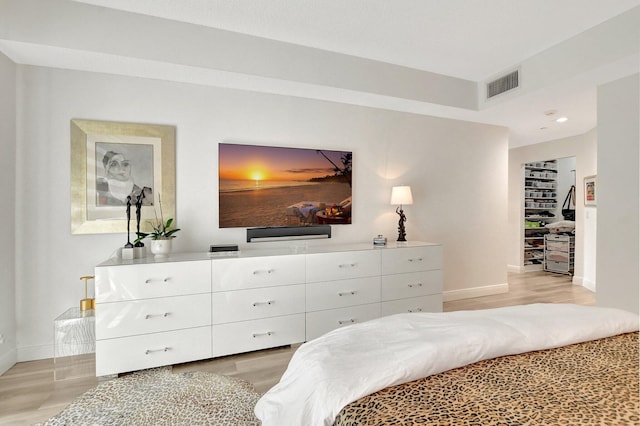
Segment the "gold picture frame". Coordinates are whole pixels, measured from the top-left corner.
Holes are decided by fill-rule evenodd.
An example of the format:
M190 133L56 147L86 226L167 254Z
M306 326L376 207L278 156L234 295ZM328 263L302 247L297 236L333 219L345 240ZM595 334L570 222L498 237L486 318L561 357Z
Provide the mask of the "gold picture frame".
M142 187L151 188L152 200L145 201L140 210L141 217L140 224L141 231L147 232L151 229L148 220L153 219L160 214L158 202L161 196L162 211L164 218L176 218L175 138L176 130L174 126L72 119L70 125L71 155L71 234L127 233L127 211L125 197L132 187L138 188ZM113 170L123 166L128 169L127 177L121 183L109 173ZM132 205L130 219L131 232L135 235L136 211L135 200L131 200Z

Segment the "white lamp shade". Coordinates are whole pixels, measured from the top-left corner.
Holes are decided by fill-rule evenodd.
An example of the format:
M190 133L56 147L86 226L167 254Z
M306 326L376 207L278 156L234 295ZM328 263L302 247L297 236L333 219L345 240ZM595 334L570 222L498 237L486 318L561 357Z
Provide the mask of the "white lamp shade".
M409 205L413 204L413 200L410 186L396 186L392 188L390 205Z

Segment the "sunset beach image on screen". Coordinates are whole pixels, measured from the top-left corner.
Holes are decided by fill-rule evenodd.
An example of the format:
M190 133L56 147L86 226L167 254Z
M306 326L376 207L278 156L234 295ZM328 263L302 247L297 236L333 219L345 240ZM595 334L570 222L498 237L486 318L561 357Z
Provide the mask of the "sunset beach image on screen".
M219 143L219 228L248 227L307 226L322 224L350 224L352 216L352 152L344 151Z

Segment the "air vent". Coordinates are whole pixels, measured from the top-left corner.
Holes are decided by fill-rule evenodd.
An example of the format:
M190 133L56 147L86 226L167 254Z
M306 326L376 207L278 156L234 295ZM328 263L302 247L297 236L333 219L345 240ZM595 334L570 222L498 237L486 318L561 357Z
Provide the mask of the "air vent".
M508 74L497 79L487 83L486 86L487 99L491 99L491 98L516 88L519 86L519 70L516 70Z

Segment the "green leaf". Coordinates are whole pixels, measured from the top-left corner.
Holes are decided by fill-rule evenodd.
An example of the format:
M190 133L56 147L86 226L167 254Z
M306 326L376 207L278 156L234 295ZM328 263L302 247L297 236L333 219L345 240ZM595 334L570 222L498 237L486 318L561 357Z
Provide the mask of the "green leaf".
M143 240L148 236L151 234L140 232L136 232L137 236L137 237L134 241L134 243L137 243Z
M171 237L172 235L180 230L178 227L177 229L169 230L171 231L166 231L164 234L165 237Z

